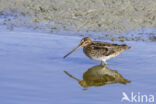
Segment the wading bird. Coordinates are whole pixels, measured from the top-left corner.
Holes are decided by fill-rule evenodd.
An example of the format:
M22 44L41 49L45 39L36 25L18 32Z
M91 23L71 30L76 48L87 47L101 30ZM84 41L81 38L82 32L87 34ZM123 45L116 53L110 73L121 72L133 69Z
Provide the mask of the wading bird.
M106 60L108 60L109 59L117 56L122 52L126 50L132 48L128 46L124 44L124 45L113 44L109 43L96 41L92 41L89 37L86 37L82 39L79 45L66 55L63 57L65 58L69 55L76 50L81 47L83 47L83 52L84 52L86 56L88 56L90 59L98 61L101 61L101 65L102 63L103 61L105 65L106 63L107 65Z

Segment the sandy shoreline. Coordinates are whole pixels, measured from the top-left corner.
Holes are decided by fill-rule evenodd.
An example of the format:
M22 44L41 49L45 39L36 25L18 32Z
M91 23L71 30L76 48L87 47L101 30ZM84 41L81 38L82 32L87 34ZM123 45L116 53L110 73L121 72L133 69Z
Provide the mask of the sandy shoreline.
M12 27L21 26L32 27L36 29L40 29L40 28L49 30L52 32L58 29L73 31L99 32L103 32L111 34L123 33L125 32L132 31L144 28L155 28L156 26L156 4L155 0L117 0L119 1L113 0L82 0L84 1L78 0L63 0L59 1L55 0L43 0L45 1L39 0L1 0L0 3L0 17L3 17L4 21L0 25L7 24L11 24ZM6 11L11 11L10 13L6 13Z

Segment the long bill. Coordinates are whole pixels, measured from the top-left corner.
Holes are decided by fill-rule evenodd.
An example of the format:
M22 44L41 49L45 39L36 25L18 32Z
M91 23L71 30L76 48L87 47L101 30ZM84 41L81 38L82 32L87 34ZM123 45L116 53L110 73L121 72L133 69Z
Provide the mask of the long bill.
M66 71L64 71L68 76L78 81L79 83L81 80L73 76Z
M70 52L63 57L65 58L76 50L82 46L80 45L79 45Z

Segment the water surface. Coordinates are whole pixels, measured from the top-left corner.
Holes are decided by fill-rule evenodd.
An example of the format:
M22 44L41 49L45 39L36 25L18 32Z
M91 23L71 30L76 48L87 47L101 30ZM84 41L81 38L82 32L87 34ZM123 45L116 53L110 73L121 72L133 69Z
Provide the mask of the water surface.
M65 59L63 59L63 56L76 46L78 45L81 39L80 37L57 36L48 34L36 33L14 32L0 32L0 91L0 104L62 104L83 104L117 104L121 103L122 92L126 92L129 96L133 92L137 94L139 92L147 95L151 94L156 96L156 75L156 42L127 42L128 45L133 47L133 48L124 52L119 56L115 58L108 61L108 67L113 70L117 70L122 76L132 82L125 85L119 83L113 84L108 84L103 86L95 87L91 87L87 90L83 90L83 87L79 85L79 83L65 74L64 71L68 72L77 78L83 80L83 73L87 71L90 68L96 65L98 65L101 63L89 59L83 54L82 49L78 50Z

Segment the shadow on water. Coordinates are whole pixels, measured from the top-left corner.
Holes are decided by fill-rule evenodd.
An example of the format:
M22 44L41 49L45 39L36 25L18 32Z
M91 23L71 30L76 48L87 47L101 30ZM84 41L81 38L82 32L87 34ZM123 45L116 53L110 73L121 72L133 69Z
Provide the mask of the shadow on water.
M81 86L85 89L83 90L87 90L89 87L96 86L94 87L102 86L108 84L118 83L125 84L130 83L132 82L126 79L119 73L115 70L113 70L109 68L105 65L106 66L101 65L97 65L95 66L94 66L90 68L85 72L83 74L83 80L81 80L73 76L66 71L64 71L66 75L67 74L70 78L77 80L80 85Z

